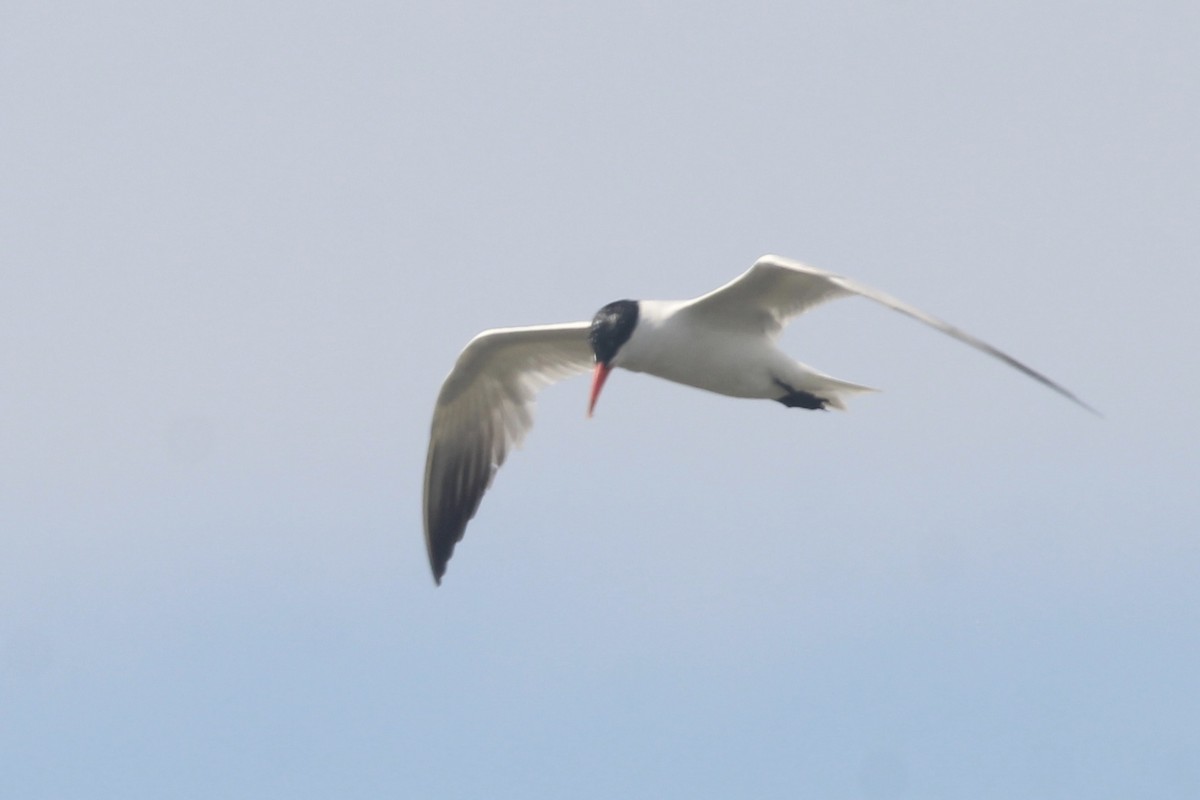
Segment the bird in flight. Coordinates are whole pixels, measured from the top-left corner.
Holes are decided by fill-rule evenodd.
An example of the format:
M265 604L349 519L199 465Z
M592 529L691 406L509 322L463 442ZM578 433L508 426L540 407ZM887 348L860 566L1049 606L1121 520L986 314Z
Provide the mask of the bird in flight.
M775 343L785 324L793 317L828 300L857 294L922 322L1005 363L1093 413L1099 413L1067 389L995 347L896 298L842 276L769 254L728 284L694 299L681 301L619 300L602 307L590 321L485 330L469 342L442 385L434 410L425 471L423 502L425 541L435 582L440 583L449 559L510 449L520 445L531 426L536 393L546 386L579 373L594 370L587 410L590 417L610 372L618 367L733 397L772 400L794 409L844 409L847 396L875 389L828 376L790 358Z

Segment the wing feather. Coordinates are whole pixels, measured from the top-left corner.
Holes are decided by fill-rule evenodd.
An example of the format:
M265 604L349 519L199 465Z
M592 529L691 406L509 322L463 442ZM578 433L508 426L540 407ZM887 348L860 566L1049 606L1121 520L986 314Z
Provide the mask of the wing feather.
M708 323L736 330L777 337L789 319L827 300L855 295L867 298L919 321L1003 362L1095 414L1100 413L1064 387L994 346L946 322L888 294L840 275L811 267L790 259L769 255L761 258L746 272L725 286L691 301L686 307L690 313L704 315Z
M435 579L439 584L455 546L478 509L483 496L510 451L521 444L533 423L532 413L537 393L548 385L589 369L594 360L587 336L590 322L564 324L488 330L475 337L465 348L441 388L433 417L424 484L424 520L427 551Z
M707 324L776 338L789 319L831 299L851 295L853 291L839 284L837 275L776 256L763 256L747 271L727 284L692 301L687 306L689 313L705 315Z

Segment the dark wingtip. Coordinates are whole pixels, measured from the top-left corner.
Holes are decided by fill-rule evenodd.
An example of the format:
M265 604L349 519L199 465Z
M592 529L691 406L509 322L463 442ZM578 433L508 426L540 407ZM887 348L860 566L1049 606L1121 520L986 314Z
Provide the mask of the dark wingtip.
M431 559L430 564L432 576L436 586L440 586L446 570L447 559L441 559L439 560Z
M1097 417L1104 420L1105 415L1097 409L1081 399L1073 393L1054 383L1046 381L1050 387L1085 410Z
M979 342L976 346L1044 385L1102 420L1105 416L1098 410L1061 385L1009 355L987 344L959 332L964 340L970 343Z

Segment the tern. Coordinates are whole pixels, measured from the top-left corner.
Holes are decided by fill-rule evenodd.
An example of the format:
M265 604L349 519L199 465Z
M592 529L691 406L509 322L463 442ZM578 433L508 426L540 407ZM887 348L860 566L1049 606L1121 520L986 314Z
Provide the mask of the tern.
M590 321L485 330L467 343L439 392L433 417L424 478L423 510L426 547L435 582L440 583L451 555L508 453L521 444L531 427L536 394L546 386L573 375L594 370L586 414L590 417L609 374L615 368L644 373L727 396L777 401L787 407L817 410L844 409L847 396L876 389L828 376L790 358L775 345L788 320L828 300L857 294L927 324L1005 363L1093 413L1099 413L1067 389L990 344L900 300L845 277L770 254L728 284L694 299L681 301L619 300L603 306Z

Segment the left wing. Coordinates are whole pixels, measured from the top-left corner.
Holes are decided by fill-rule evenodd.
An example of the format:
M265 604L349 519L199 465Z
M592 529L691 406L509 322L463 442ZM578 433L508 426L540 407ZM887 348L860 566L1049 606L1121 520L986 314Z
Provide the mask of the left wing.
M845 277L778 256L768 255L762 257L746 272L729 283L688 303L685 307L688 313L702 315L710 324L732 330L757 333L776 338L789 319L827 300L855 295L865 297L926 324L1009 365L1096 415L1100 413L1062 386L992 345L899 299Z

